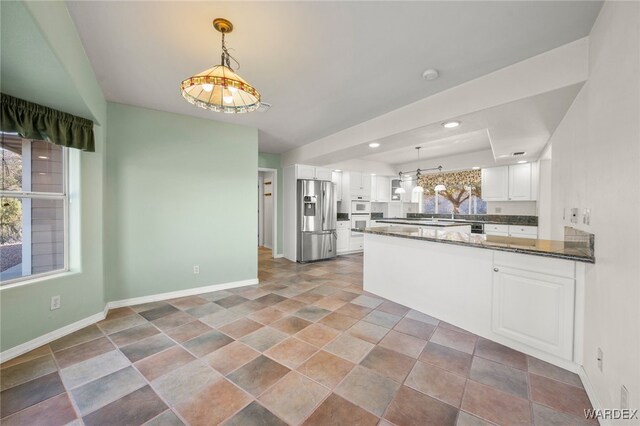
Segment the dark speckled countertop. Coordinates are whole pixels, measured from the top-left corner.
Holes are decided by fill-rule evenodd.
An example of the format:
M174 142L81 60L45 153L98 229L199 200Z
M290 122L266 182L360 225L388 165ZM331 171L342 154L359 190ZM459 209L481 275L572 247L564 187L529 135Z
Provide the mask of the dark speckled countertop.
M590 263L595 263L593 243L584 242L544 240L494 236L481 234L472 234L454 231L454 230L395 226L393 227L382 227L366 228L363 232L369 234L437 242L460 245L503 251L557 258Z

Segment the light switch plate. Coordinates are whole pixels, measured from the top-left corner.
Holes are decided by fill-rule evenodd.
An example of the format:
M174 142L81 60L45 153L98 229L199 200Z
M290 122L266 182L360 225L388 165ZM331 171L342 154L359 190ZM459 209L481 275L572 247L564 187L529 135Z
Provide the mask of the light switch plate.
M583 224L588 225L590 225L590 209L586 208L584 209L583 210Z
M570 219L571 223L573 223L577 224L578 222L578 208L571 208L570 215Z

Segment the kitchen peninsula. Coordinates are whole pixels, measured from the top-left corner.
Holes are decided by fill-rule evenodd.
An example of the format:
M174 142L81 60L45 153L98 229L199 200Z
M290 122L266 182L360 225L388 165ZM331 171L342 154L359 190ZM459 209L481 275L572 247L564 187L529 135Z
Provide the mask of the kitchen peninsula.
M592 235L566 228L566 241L554 241L496 236L460 232L457 227L436 229L430 226L391 224L365 229L364 272L364 290L441 319L461 328L568 369L574 369L582 361L583 305L585 265L594 262Z

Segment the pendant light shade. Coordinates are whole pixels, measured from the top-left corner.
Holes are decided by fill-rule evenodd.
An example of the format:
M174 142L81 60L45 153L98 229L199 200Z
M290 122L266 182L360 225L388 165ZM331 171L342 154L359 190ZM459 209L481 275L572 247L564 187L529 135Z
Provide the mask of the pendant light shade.
M218 65L184 80L181 84L182 96L189 102L201 108L212 110L216 112L233 113L244 113L256 110L260 105L260 96L256 89L250 85L229 67L224 65Z
M436 192L442 191L446 191L446 186L442 184L439 184L435 186L434 189Z
M412 191L414 193L424 193L424 189L423 187L418 185L419 186L414 187Z
M221 64L194 75L182 81L180 86L182 95L187 101L201 108L224 113L245 113L254 111L260 107L260 93L237 74L231 67L231 60L239 66L238 62L229 54L225 45L225 34L233 30L232 23L219 17L213 21L213 27L222 34L222 47Z

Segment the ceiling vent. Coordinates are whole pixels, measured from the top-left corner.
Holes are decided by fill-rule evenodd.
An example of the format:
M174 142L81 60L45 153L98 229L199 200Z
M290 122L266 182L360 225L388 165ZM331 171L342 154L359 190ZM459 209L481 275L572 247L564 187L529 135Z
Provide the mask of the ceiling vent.
M513 152L512 155L514 157L522 156L526 154L527 153L523 151L519 151L517 152Z
M264 102L260 102L260 106L257 109L258 112L264 112L268 111L271 107L272 105L269 103Z

